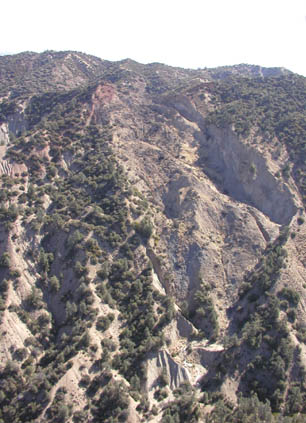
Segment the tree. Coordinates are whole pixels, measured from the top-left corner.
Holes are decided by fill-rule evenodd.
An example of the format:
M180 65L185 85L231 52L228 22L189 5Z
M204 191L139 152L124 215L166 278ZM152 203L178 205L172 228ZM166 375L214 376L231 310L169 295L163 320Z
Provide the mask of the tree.
M51 277L49 281L49 286L51 291L54 292L58 292L60 288L60 282L58 278L55 275Z

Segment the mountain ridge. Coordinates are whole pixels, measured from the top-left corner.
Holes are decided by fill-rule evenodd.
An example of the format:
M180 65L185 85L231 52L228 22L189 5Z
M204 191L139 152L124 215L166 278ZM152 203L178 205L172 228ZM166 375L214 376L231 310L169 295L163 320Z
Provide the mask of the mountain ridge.
M303 77L278 70L271 76L262 77L262 68L242 65L212 70L186 70L158 64L143 65L127 60L114 63L73 52L46 52L20 65L19 58L0 59L0 101L1 240L0 249L1 329L0 410L3 422L43 421L91 422L106 421L199 422L244 421L248 418L273 422L302 422L305 417L306 307L305 242L306 238L305 213L306 196L305 123L306 83ZM42 72L31 73L36 65ZM28 80L21 79L25 68ZM11 397L16 400L16 407L12 408Z
M67 64L71 66L75 77L77 73L81 73L79 84L87 82L92 82L93 79L101 77L107 67L114 65L129 65L141 69L159 67L173 69L184 71L199 76L216 79L229 77L236 74L255 77L256 76L274 76L293 73L284 68L266 68L256 65L250 65L242 64L215 68L193 69L187 69L166 65L159 63L151 63L144 65L130 59L125 59L113 62L98 58L94 56L79 52L71 51L58 52L56 51L48 50L42 53L28 52L24 52L16 54L0 56L0 75L6 84L11 81L5 79L5 61L12 68L18 64L20 73L23 59L27 59L27 63L28 69L24 69L25 72L22 77L26 79L23 84L27 82L27 72L42 69L44 73L50 73L52 70L43 67L52 60L65 61L61 65ZM63 89L71 87L71 81L65 81L66 85L54 85L53 89ZM74 88L79 85L77 81L75 83ZM38 79L43 75L37 74ZM48 88L46 84L44 89Z

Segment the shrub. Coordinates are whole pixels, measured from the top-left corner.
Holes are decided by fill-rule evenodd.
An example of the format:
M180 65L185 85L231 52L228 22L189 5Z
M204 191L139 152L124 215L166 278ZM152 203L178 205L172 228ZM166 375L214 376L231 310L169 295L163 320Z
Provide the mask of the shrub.
M14 354L15 358L19 361L23 361L26 358L27 354L27 349L25 348L20 348L16 349L16 350Z
M94 418L93 422L98 423L114 421L117 419L120 421L127 421L127 416L126 411L128 407L129 403L128 396L125 389L124 385L116 382L110 382L103 391L99 399L93 402L94 406L92 411Z
M32 288L31 293L27 296L26 301L26 302L30 308L37 309L38 309L42 307L42 295L40 291L37 288L33 287Z
M294 309L290 309L287 313L288 318L290 322L293 322L291 323L295 322L296 318L297 315L295 310Z
M295 306L297 306L300 300L300 296L298 292L290 288L286 288L286 287L284 288L278 292L278 296L282 298L284 298L291 304Z
M67 243L68 248L72 248L70 249L76 248L76 246L80 244L84 238L84 236L79 230L75 230L68 238Z
M5 268L9 268L10 266L10 257L8 252L4 252L0 258L0 267Z
M135 231L141 235L141 236L147 240L151 237L153 231L153 227L152 223L149 218L145 217L140 222L136 222L134 225Z
M60 289L60 283L59 279L55 276L52 276L49 281L49 289L53 292L58 292Z
M79 385L82 387L88 387L90 383L91 380L89 375L87 373L85 376L84 374L80 380Z
M96 323L96 327L99 331L103 332L107 330L111 324L115 317L113 313L109 313L108 315L99 317Z

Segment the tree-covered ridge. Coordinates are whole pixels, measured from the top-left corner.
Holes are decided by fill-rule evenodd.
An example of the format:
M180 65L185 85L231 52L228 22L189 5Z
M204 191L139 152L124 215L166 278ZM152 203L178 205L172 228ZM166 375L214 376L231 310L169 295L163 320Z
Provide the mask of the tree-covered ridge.
M299 302L299 295L294 289L284 288L275 294L273 289L286 263L287 252L284 246L289 235L287 227L275 242L267 248L255 270L246 276L245 281L240 288L239 299L230 312L236 314L231 330L232 336L227 339L225 343L226 348L217 366L216 385L220 384L226 374L234 375L238 368L242 376L239 389L248 397L255 393L262 402L269 400L272 410L278 412L284 407L285 415L292 415L298 412L305 413L305 403L306 399L305 386L305 371L301 362L301 350L293 344L288 325L288 320L292 325L296 319L296 308ZM205 389L210 390L212 380L206 381L204 377L203 384ZM244 364L237 365L241 356L245 357Z
M48 91L60 90L64 91L81 86L85 86L96 79L101 76L111 63L86 54L70 51L61 52L49 51L40 54L31 52L20 53L16 55L0 56L0 97L10 95L11 98L26 96L33 93L42 93Z
M168 300L156 292L151 285L151 267L144 256L142 248L152 233L151 217L145 206L139 206L138 201L110 147L111 129L107 124L102 128L87 123L92 90L76 90L66 94L50 93L32 97L26 112L29 124L28 131L15 138L7 153L7 158L27 166L28 172L11 179L7 174L1 176L1 222L8 236L15 222L19 221L23 230L30 226L31 237L40 239L41 250L28 251L27 260L38 269L39 275L31 292L20 306L12 305L9 312L15 312L32 334L22 351L15 351L16 363L5 363L1 371L0 412L4 422L29 422L38 418L52 397L51 389L74 363L70 360L82 351L101 351L101 357L97 357L93 376L83 380L93 405L82 418L77 412L74 419L83 419L90 411L97 420L106 397L113 389L118 398L118 407L108 412L114 418L125 412L117 388L112 388L112 369L117 369L131 384L133 396L142 399L141 386L144 376L141 364L148 352L163 345L162 329L171 319L174 313ZM5 251L1 256L1 318L5 316L8 287L19 283L20 272L13 268ZM103 334L115 318L115 313L99 314L99 306L102 302L111 310L117 310L117 319L120 329L118 344L104 342L98 347L90 334L90 328L96 327ZM65 392L58 389L44 416L49 421L63 421L73 414L72 404L65 404ZM97 401L103 389L103 400ZM121 386L123 397L127 387ZM161 304L157 313L155 304ZM41 154L47 148L48 154Z

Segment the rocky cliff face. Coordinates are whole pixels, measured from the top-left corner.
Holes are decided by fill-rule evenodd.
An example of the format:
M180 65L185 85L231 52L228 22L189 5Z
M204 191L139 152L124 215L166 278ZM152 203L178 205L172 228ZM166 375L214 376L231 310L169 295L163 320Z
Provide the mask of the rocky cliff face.
M304 147L300 132L293 136L292 123L301 120L305 90L288 112L295 116L282 126L271 116L276 106L283 110L291 94L285 78L293 78L296 85L305 87L305 80L288 72L245 67L214 70L185 71L156 64L146 66L130 61L111 63L74 52L48 53L1 58L0 69L7 80L1 85L0 121L1 225L0 263L1 289L1 418L5 421L127 421L190 421L220 421L214 404L219 397L233 404L226 412L233 418L239 392L250 398L255 391L261 401L270 400L273 409L287 415L306 412L304 379L306 358L305 249ZM262 128L262 94L278 85L284 90L280 99L276 88L270 103L269 131ZM7 72L12 65L21 73L32 76L22 84ZM225 85L242 88L243 95L232 101ZM250 98L257 120L253 122L246 115ZM43 71L51 72L48 84L40 80ZM19 399L17 408L10 407L10 398ZM245 107L236 106L245 100Z

